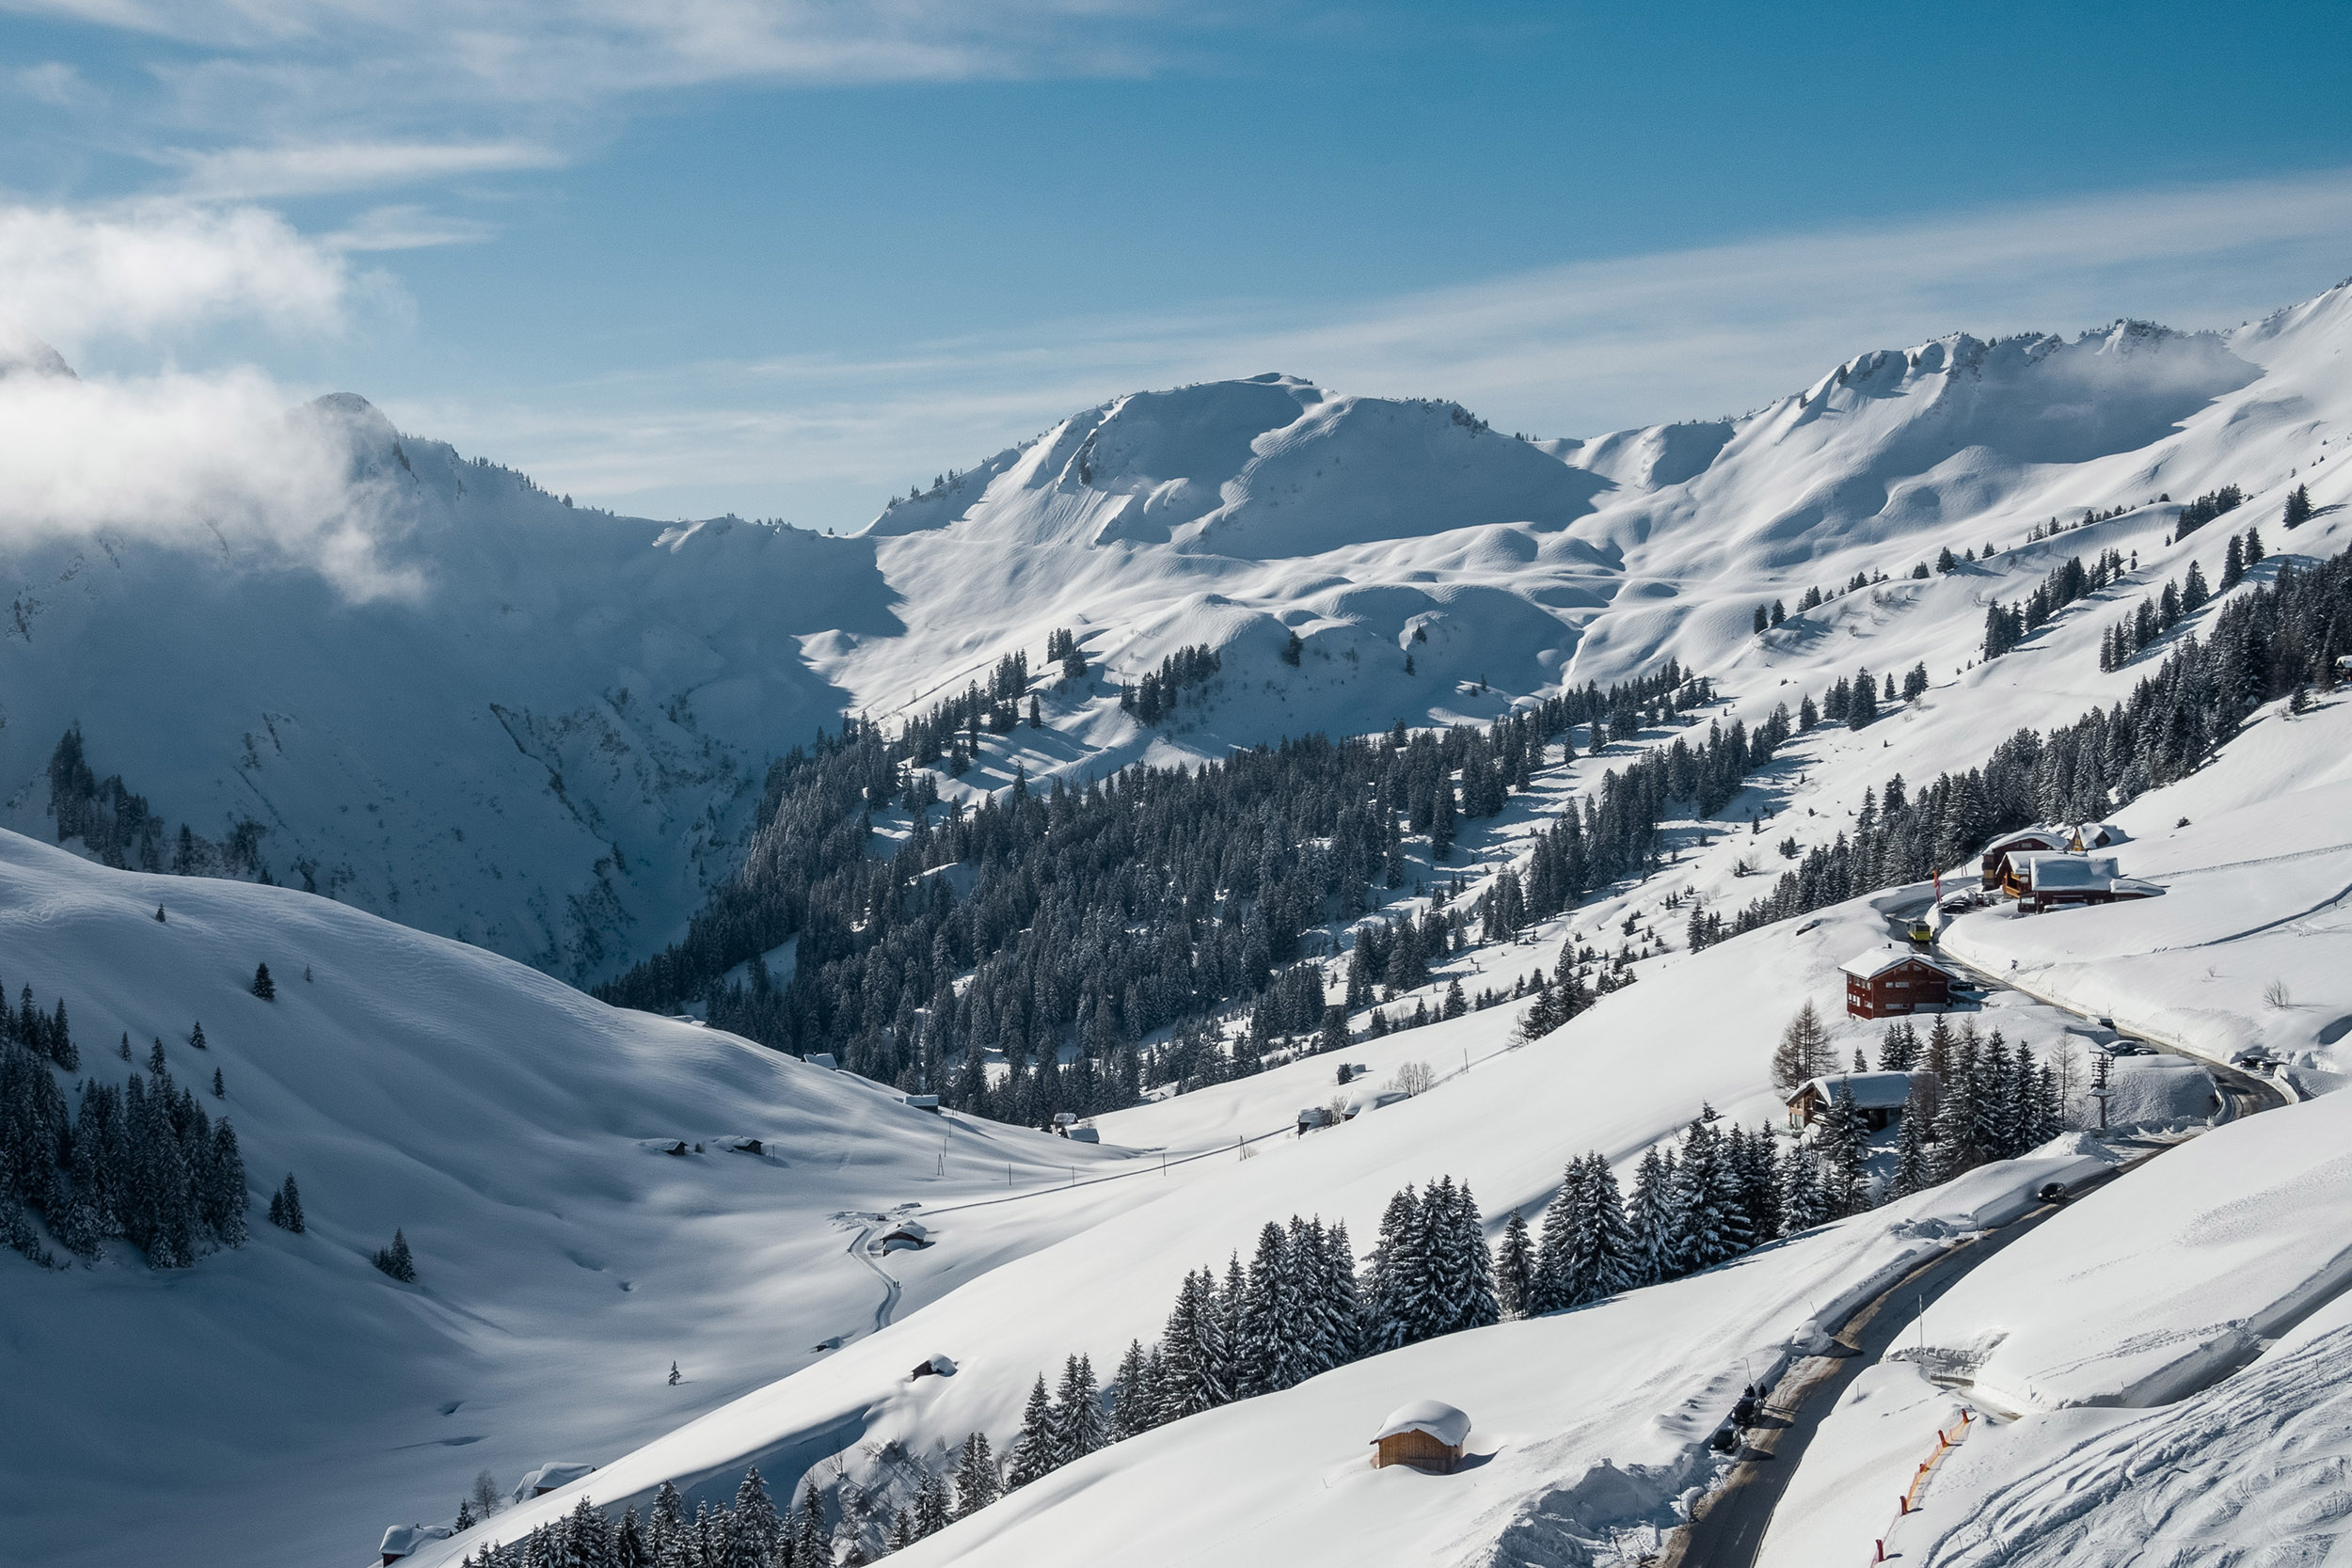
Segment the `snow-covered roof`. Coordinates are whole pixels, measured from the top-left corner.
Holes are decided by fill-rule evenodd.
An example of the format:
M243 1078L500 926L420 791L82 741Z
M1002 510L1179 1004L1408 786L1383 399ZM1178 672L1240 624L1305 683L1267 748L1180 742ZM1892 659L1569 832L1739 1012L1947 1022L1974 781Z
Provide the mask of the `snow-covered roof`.
M524 1474L513 1493L514 1500L519 1502L527 1500L539 1492L554 1490L582 1479L595 1471L596 1465L581 1462L550 1462Z
M1458 1408L1435 1401L1420 1401L1403 1406L1392 1412L1381 1429L1370 1441L1375 1442L1410 1431L1422 1432L1448 1447L1457 1447L1465 1443L1470 1427L1470 1418Z
M1844 973L1861 979L1871 979L1906 961L1915 960L1933 968L1942 968L1926 956L1914 949L1890 944L1871 949L1845 962L1841 967Z
M2019 863L2035 891L2104 889L2119 876L2115 858L2059 853L2045 853L2019 857Z
M1870 1071L1817 1077L1798 1090L1792 1101L1809 1090L1824 1098L1847 1099L1855 1108L1863 1110L1890 1109L1903 1106L1909 1100L1913 1074L1903 1071Z
M2029 839L2038 839L2049 844L2061 846L2071 841L2073 830L2066 827L2044 825L1998 835L1987 844L1982 852L1989 855Z
M926 1239L929 1234L928 1227L918 1220L911 1218L902 1218L891 1226L885 1232L885 1237L904 1236L918 1240Z
M2160 896L2165 891L2161 885L2147 880L2128 878L2118 878L2111 883L2111 891L2119 896L2135 897Z
M448 1539L453 1533L448 1527L415 1525L390 1526L385 1533L379 1551L381 1556L388 1559L410 1556L429 1542Z

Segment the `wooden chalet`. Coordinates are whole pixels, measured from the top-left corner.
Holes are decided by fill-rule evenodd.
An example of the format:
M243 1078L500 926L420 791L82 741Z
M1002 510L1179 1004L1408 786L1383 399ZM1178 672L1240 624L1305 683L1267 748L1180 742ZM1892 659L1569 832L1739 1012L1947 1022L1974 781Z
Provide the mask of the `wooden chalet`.
M1406 1405L1392 1413L1381 1431L1370 1441L1375 1449L1374 1468L1402 1465L1435 1473L1452 1473L1462 1461L1471 1419L1461 1410L1436 1401L1421 1401Z
M2164 890L2153 883L2119 876L2115 858L2061 853L2013 856L2005 884L2025 912L2032 913L2058 909L2112 903L2158 895Z
M1851 1016L1867 1019L1903 1015L1949 1006L1952 974L1925 955L1890 944L1860 955L1841 966L1846 979L1847 1012Z
M1981 887L1987 892L2002 889L2011 870L2010 857L2041 853L2084 853L2121 840L2121 832L2106 824L2091 823L2075 826L2041 826L1997 837L1984 848L1980 863Z
M1787 1101L1791 1127L1807 1127L1827 1113L1833 1099L1849 1101L1868 1131L1879 1131L1899 1122L1910 1101L1915 1077L1929 1076L1903 1071L1867 1071L1820 1077L1800 1085Z

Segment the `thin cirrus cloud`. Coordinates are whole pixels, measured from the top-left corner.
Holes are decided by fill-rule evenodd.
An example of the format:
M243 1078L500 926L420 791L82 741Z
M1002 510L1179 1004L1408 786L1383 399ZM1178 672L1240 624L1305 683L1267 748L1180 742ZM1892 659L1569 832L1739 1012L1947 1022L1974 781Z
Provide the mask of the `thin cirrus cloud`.
M1457 398L1505 430L1574 435L1756 408L1868 349L1904 346L1947 332L2078 331L2132 314L2186 328L2227 326L2321 291L2352 268L2352 169L2295 177L2108 195L1565 264L1455 287L1345 305L1263 304L1160 316L1024 324L853 357L799 356L689 365L512 394L499 406L451 403L403 409L420 429L464 436L562 487L663 515L726 509L841 525L863 521L888 493L952 464L965 466L1075 411L1129 390L1282 369L1344 392Z
M302 196L412 184L453 177L557 166L563 159L549 149L521 141L452 142L355 140L274 147L242 147L208 151L174 150L161 156L183 169L183 192L205 199L248 199Z

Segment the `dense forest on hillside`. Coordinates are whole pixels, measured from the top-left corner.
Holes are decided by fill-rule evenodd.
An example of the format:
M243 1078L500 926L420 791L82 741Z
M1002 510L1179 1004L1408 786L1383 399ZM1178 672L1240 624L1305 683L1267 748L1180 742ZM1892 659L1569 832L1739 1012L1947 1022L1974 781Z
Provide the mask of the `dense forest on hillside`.
M1629 740L1645 728L1686 721L1714 699L1707 682L1674 666L1604 691L1592 686L1533 704L1486 728L1408 731L1335 741L1317 734L1187 769L1136 768L1077 787L1016 781L973 808L933 805L939 778L924 765L1015 721L1027 661L1007 661L996 679L890 736L860 721L777 765L748 863L677 944L598 990L606 1000L660 1011L706 1000L711 1022L785 1050L833 1052L850 1069L1021 1121L1126 1104L1158 1069L1136 1046L1152 1033L1264 998L1254 1034L1312 1034L1327 1023L1320 975L1296 967L1342 940L1329 928L1366 921L1405 881L1405 841L1418 835L1438 865L1450 859L1459 821L1495 816L1547 761L1546 747ZM1551 915L1596 887L1648 869L1669 800L1716 812L1793 727L1785 712L1752 733L1737 722L1644 752L1540 836L1533 864L1516 880L1507 928ZM1439 942L1475 940L1456 915L1363 928L1391 989ZM887 859L871 855L875 815L898 807L911 829ZM993 1051L1015 1068L1014 1081L991 1090L981 1066ZM790 978L771 977L759 958L792 941ZM1065 1042L1081 1047L1067 1070L1053 1066ZM1197 679L1204 667L1198 655L1171 671Z
M2274 580L2225 598L2201 639L2188 632L2124 701L2044 735L2020 728L1982 766L1911 792L1899 775L1866 797L1852 833L1811 849L1773 890L1730 918L1694 911L1689 932L1693 947L1955 865L1994 834L2042 822L2093 820L2146 792L2189 774L2228 739L2261 704L2338 683L2337 660L2352 651L2352 551L2310 569L2282 561ZM2121 638L2114 630L2103 641L2103 668L2125 666L2156 639L2133 635L2141 628L2159 634L2203 600L2203 579L2192 564L2187 594L2168 584L2157 610L2145 603Z

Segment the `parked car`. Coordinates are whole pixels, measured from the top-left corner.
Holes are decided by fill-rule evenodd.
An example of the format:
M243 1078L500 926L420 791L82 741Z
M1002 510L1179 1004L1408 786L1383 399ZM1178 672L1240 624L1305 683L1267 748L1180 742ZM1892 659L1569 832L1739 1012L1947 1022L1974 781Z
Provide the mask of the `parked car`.
M2045 1204L2059 1203L2067 1199L2067 1191L2063 1182L2054 1180L2043 1183L2037 1193L2037 1201Z
M2115 1056L2135 1056L2154 1054L2153 1049L2141 1042L2126 1039L2120 1039L2107 1046L2108 1054Z
M1941 912L1947 914L1957 914L1963 913L1977 907L1979 901L1975 895L1967 893L1960 893L1946 897L1938 907Z

